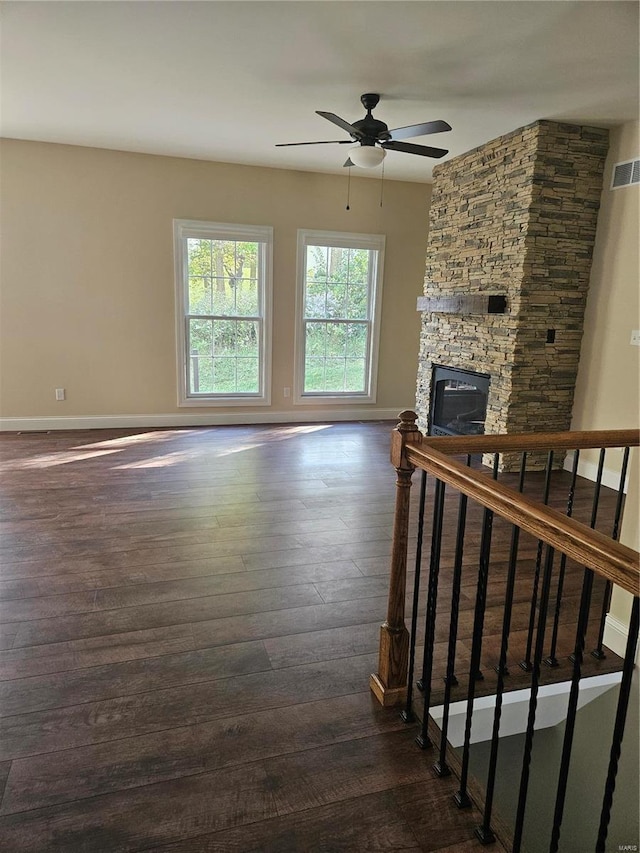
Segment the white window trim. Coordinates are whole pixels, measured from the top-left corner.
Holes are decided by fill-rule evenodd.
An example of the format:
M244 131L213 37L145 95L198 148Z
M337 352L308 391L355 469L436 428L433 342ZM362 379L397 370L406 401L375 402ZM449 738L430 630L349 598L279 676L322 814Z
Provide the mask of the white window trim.
M269 226L246 225L189 220L173 220L175 273L175 301L178 407L213 407L266 406L271 404L272 317L273 228ZM188 374L185 319L188 306L188 259L185 250L185 238L218 239L256 241L264 244L260 273L260 278L264 283L260 298L262 305L261 366L260 386L263 392L257 394L239 394L213 395L196 397L188 395Z
M317 405L323 403L334 405L351 405L355 402L364 403L375 403L377 398L378 355L380 334L385 240L386 235L320 231L300 229L298 233L297 262L296 307L294 387L293 401L295 405ZM370 301L370 312L371 334L368 351L369 377L368 388L362 393L347 392L340 394L332 392L304 392L304 321L305 250L308 245L351 248L362 248L378 251L377 261L371 277L372 295Z

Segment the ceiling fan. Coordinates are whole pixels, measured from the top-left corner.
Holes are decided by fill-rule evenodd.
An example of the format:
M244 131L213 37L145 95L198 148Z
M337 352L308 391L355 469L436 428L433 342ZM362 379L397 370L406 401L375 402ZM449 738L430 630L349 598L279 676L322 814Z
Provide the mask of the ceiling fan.
M357 166L369 168L379 165L386 155L386 150L392 150L435 158L440 158L447 154L447 150L433 147L402 142L407 138L448 131L452 129L447 122L439 120L389 130L385 123L374 118L372 112L380 100L380 94L366 93L360 99L367 112L363 119L350 123L331 112L315 111L321 116L349 133L351 140L338 140L279 144L275 147L322 144L353 144L344 167Z

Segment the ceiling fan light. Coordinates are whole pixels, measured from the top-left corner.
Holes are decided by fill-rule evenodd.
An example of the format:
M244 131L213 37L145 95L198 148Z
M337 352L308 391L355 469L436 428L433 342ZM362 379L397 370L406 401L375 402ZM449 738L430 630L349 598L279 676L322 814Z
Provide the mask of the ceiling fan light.
M354 165L363 168L373 168L381 164L386 155L385 149L372 145L362 145L359 143L349 149L349 158Z

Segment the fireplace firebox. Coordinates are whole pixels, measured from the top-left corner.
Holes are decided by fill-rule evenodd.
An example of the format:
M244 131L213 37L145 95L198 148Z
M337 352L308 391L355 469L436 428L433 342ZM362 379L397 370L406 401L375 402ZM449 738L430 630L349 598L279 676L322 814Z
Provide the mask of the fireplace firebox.
M434 364L432 377L429 434L434 435L471 435L484 434L485 420L490 379L489 375Z

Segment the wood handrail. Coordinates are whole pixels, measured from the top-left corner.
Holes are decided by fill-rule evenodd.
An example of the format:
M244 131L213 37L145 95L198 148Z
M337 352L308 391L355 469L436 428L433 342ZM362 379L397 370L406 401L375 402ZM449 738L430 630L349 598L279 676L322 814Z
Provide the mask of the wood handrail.
M621 447L635 447L640 445L640 430L635 429L619 430L579 431L516 434L512 435L494 435L488 434L468 436L430 436L422 438L416 443L409 441L408 445L419 446L426 441L435 450L448 455L502 452L526 452L556 450L595 449Z
M519 527L634 595L639 595L640 577L639 554L634 550L545 505L531 499L458 462L433 447L431 436L428 441L407 443L405 449L407 460L416 467L428 472ZM504 444L498 448L494 443L491 447L494 452L506 449ZM509 445L508 450L521 449ZM620 446L616 443L605 446ZM512 438L506 436L493 438ZM486 439L490 436L479 436Z

